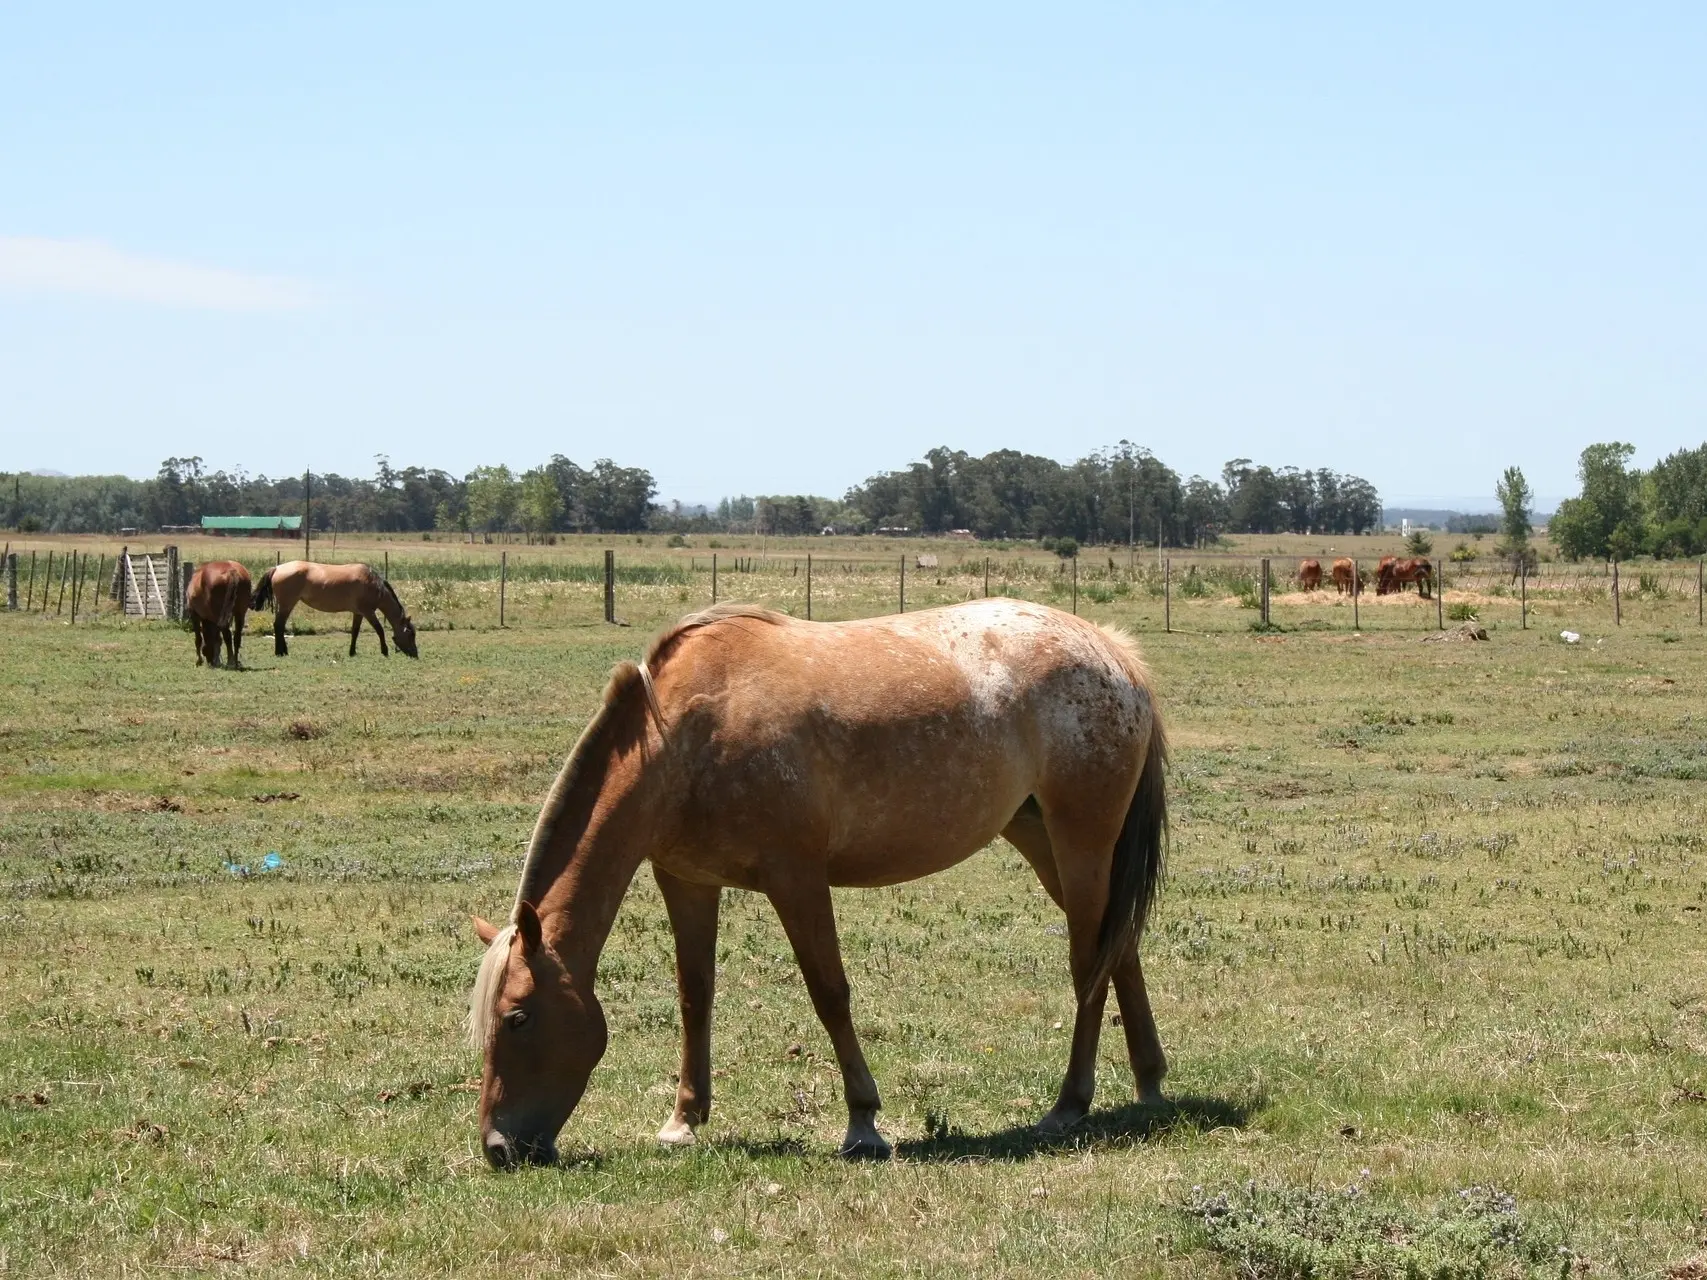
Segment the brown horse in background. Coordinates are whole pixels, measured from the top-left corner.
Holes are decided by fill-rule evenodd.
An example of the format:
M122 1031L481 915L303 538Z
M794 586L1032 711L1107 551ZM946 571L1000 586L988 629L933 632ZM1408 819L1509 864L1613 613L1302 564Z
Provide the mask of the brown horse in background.
M198 667L204 663L216 668L220 666L220 646L223 639L231 669L240 669L239 657L246 614L251 606L251 579L244 566L234 561L210 561L198 566L187 589L185 605L192 624Z
M1320 588L1322 581L1322 567L1320 561L1314 558L1301 560L1297 574L1297 580L1298 588L1303 591L1312 591Z
M1331 576L1337 594L1343 595L1354 592L1356 588L1356 567L1352 559L1342 557L1333 561L1331 568Z
M276 656L288 654L284 628L291 613L299 603L324 612L350 612L354 614L349 653L353 658L364 617L378 635L383 656L390 656L385 637L376 613L383 614L391 625L397 648L411 658L418 658L415 629L390 583L367 564L329 565L295 559L263 572L253 602L257 610L272 602L275 609L274 635Z
M711 1031L720 893L728 885L767 895L779 917L839 1062L849 1117L843 1155L885 1157L891 1149L875 1125L881 1099L854 1030L830 887L895 885L953 867L1002 834L1022 854L1065 915L1077 1008L1065 1081L1040 1130L1061 1133L1089 1113L1108 982L1114 984L1140 1099L1159 1102L1166 1065L1140 967L1138 944L1161 875L1165 841L1164 740L1147 673L1131 639L1045 605L990 599L914 613L840 623L810 622L747 606L720 606L688 617L653 640L641 665L621 663L552 788L535 827L508 924L474 921L486 949L470 1004L470 1041L485 1055L478 1121L485 1154L494 1167L554 1160L556 1140L607 1045L606 1022L594 988L599 959L638 865L650 860L674 934L684 1042L674 1111L659 1140L690 1143L712 1105Z
M1392 558L1382 566L1381 576L1377 585L1377 594L1383 595L1401 592L1406 584L1415 584L1422 598L1430 598L1434 575L1433 566L1430 560L1421 557L1405 559Z

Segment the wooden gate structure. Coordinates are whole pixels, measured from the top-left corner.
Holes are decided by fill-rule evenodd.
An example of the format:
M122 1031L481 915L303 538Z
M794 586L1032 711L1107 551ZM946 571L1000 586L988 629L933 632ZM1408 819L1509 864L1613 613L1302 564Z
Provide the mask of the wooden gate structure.
M120 602L125 615L145 618L154 617L175 621L182 616L182 585L178 565L178 547L168 546L158 553L145 552L133 553L126 546L119 554L109 589L109 599Z

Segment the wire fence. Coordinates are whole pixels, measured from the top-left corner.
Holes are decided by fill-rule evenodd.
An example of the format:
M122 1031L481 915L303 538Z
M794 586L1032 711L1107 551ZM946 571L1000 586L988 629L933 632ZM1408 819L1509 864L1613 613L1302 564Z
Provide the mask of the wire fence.
M604 548L595 556L547 548L427 555L369 549L336 557L336 561L365 560L395 584L420 630L618 624L654 626L709 603L742 599L817 620L840 620L913 610L992 595L1035 600L1140 630L1204 634L1255 630L1429 631L1467 620L1522 627L1607 610L1614 625L1674 626L1703 623L1703 566L1699 561L1542 565L1524 574L1499 561L1431 560L1428 583L1380 592L1371 561L1359 559L1357 588L1332 582L1331 561L1323 563L1320 586L1300 581L1301 560L1217 552L1146 553L1094 549L1069 557L968 547L958 554L894 549L850 554L760 554ZM13 551L3 558L6 608L62 616L69 601L72 620L93 621L118 610L110 592L78 584L102 581L108 556L92 567L75 551L24 564ZM239 560L256 578L284 555L238 545L221 557ZM292 624L304 631L315 630L314 616L297 613ZM186 557L176 588L180 596L194 565Z

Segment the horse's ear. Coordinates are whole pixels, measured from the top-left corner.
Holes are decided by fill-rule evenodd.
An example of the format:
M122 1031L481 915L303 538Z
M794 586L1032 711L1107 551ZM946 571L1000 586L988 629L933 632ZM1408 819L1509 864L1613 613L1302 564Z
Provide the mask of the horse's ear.
M486 946L490 946L500 931L498 927L478 916L471 917L475 931L481 943Z
M517 908L515 917L518 933L523 940L525 953L532 953L542 946L542 929L540 919L533 904L523 901Z

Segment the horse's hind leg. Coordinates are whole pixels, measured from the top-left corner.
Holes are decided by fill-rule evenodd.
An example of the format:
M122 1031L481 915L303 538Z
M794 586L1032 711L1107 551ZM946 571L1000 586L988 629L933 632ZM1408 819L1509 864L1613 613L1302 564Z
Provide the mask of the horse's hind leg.
M1161 1085L1167 1071L1167 1063L1147 994L1136 943L1116 965L1112 975L1139 1101L1156 1104L1162 1100ZM1028 800L1001 834L1022 853L1057 906L1064 907L1063 892L1048 832L1035 800Z
M674 936L683 1037L678 1089L673 1115L658 1134L659 1141L668 1145L686 1145L695 1142L694 1130L708 1119L712 1100L711 1061L712 1010L715 987L715 957L721 889L690 883L654 866L654 875L663 896Z
M199 667L203 665L205 660L205 644L202 621L199 616L191 615L192 636L196 654L196 665Z
M274 630L275 650L275 656L281 657L288 655L288 648L285 637L285 628L289 613L289 608L275 598Z
M875 1116L881 1105L878 1089L864 1058L851 1017L850 992L840 952L828 880L803 878L767 892L795 953L816 1012L830 1036L838 1058L850 1120L839 1154L850 1157L888 1159L892 1148L876 1129Z
M241 669L240 654L245 622L245 613L239 610L234 617L232 627L232 639L231 662L234 669Z
M356 612L353 616L349 653L350 658L356 656L357 642L360 632L363 619L360 612Z

